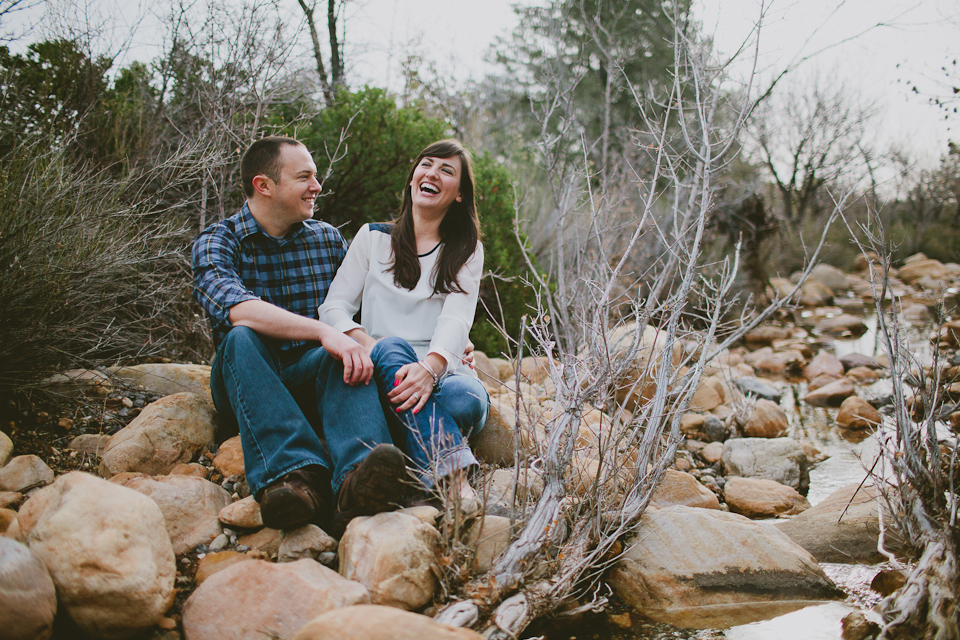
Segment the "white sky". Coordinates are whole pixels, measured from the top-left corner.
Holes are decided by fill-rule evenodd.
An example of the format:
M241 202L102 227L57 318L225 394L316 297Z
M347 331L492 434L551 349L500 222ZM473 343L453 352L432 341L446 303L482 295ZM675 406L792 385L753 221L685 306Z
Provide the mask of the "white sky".
M760 40L761 78L767 78L803 56L814 56L800 68L833 75L868 100L876 100L884 113L879 137L888 143L897 142L908 147L919 161L931 166L946 149L946 141L957 132L949 130L942 113L923 98L907 92L913 82L925 93L936 91L937 68L960 54L960 0L769 0ZM435 63L443 74L461 79L478 78L493 68L483 60L498 35L506 35L517 23L512 0L350 0L347 4L347 34L350 83L355 86L367 84L398 90L402 86L401 63L411 50ZM760 15L762 0L695 0L696 11L720 52L733 52L749 34ZM133 24L137 10L129 0L91 0L102 15ZM157 51L149 45L160 33L149 16L141 25L131 57L148 58ZM279 0L295 19L299 11L294 0ZM60 0L81 8L87 0ZM147 9L158 7L142 1Z

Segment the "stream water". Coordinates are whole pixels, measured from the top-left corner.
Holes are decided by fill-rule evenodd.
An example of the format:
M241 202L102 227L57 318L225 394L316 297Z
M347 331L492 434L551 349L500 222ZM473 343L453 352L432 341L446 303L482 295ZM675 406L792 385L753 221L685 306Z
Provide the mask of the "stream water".
M870 589L870 583L875 575L890 565L852 565L821 563L823 570L848 596L846 601L808 607L773 619L725 629L701 630L680 629L663 625L638 625L636 640L841 640L841 620L855 609L871 609L882 598ZM880 446L873 435L860 443L850 443L841 437L832 417L823 409L812 409L798 401L806 392L806 385L783 383L781 405L791 421L791 437L811 444L828 457L811 469L808 499L812 506L818 504L837 489L862 480L866 477L865 463L868 467L877 456ZM833 353L838 357L851 353L875 356L883 352L876 344L876 318L865 320L869 330L860 339L833 342ZM890 380L882 379L868 387L858 389L859 396L868 398L890 394ZM917 335L916 344L930 344Z

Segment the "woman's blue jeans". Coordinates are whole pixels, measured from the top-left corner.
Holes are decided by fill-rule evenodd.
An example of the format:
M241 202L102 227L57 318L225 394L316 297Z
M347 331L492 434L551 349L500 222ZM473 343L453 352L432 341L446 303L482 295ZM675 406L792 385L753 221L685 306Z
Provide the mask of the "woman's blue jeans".
M248 327L234 327L219 346L211 373L211 394L221 419L231 423L235 420L241 437L247 481L254 495L289 472L308 465L319 464L332 473L332 490L336 493L346 473L362 461L375 445L392 442L375 384L351 386L343 383L343 364L320 347L295 349L291 352L281 352Z
M419 360L410 344L401 338L389 337L378 341L371 353L381 401L395 440L411 461L414 470L425 487L432 488L436 478L442 478L457 470L464 469L478 464L466 441L467 437L480 431L485 423L489 406L489 395L479 380L465 375L451 375L444 378L418 413L407 411L400 413L386 398L387 393L394 388L395 373L405 365Z

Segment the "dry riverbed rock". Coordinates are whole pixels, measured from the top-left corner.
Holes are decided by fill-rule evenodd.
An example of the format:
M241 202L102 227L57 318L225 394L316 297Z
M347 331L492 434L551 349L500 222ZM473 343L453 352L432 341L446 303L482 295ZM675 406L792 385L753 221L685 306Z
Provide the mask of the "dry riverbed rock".
M260 560L239 562L206 578L184 605L182 619L184 634L190 640L244 640L261 637L291 638L313 619L330 610L370 602L367 590L359 583L345 579L330 569L310 559L303 559L292 563L276 564Z
M371 593L371 602L411 610L418 609L431 601L437 587L436 570L437 555L440 538L439 532L412 515L396 512L387 512L368 517L356 518L350 522L339 544L340 575L363 584Z
M731 512L751 518L769 518L784 515L794 515L810 508L809 502L793 488L771 480L756 478L728 477L724 487L725 501Z
M0 491L25 493L35 488L45 486L54 481L54 473L40 458L34 455L23 455L14 457L4 466L0 470Z
M878 506L875 489L869 485L861 487L857 484L851 484L836 491L822 502L789 520L778 523L774 526L808 551L820 562L873 564L887 559L877 550L879 531ZM903 551L903 546L889 528L886 534L887 548L895 552Z
M0 431L0 467L5 466L9 461L11 457L13 449L13 442L6 433Z
M149 405L127 426L114 435L104 452L101 470L108 476L128 471L145 473L151 475L166 475L179 463L190 462L214 437L214 410L203 398L191 393L179 393L162 398Z
M668 469L661 484L656 488L651 498L651 506L658 508L664 508L676 505L710 509L720 509L719 501L715 494L702 484L691 474L684 472Z
M809 393L803 398L804 402L811 406L827 408L836 408L840 407L844 400L849 397L855 395L856 391L852 382L848 378L844 377L819 387Z
M127 382L141 386L157 395L164 396L187 392L202 396L212 407L212 399L210 393L210 366L193 364L163 363L150 363L130 366L108 368L110 373Z
M220 486L201 478L183 475L153 477L140 474L119 474L110 481L135 490L151 498L156 502L164 516L174 553L178 555L189 551L198 545L208 543L223 532L217 515L232 501L230 495Z
M749 416L742 427L744 436L754 438L778 438L786 435L789 427L788 419L786 415L774 401L760 399L756 402Z
M45 565L31 553L27 547L11 539L0 536L0 627L6 640L45 640L50 637L57 608L56 594L53 582Z
M736 438L725 441L721 459L727 476L753 477L767 479L797 489L799 493L805 495L809 486L809 463L802 446L790 438Z
M72 472L59 477L53 484L38 491L23 505L8 535L26 544L48 569L56 587L59 604L84 631L103 638L124 638L157 623L173 602L176 568L174 556L161 511L155 502L141 493L81 472Z
M293 640L480 640L484 637L472 630L454 627L439 623L426 616L390 607L375 605L357 605L328 612L316 618L296 635Z
M679 506L664 510L648 509L642 517L637 535L627 543L627 551L611 573L611 584L620 597L644 615L654 620L688 628L727 627L770 618L826 600L842 598L843 594L830 582L810 554L773 529L732 513Z

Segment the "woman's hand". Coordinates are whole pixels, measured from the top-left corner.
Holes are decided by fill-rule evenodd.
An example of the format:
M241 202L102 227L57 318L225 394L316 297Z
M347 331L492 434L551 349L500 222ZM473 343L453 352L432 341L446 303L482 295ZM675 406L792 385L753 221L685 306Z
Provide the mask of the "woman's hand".
M418 362L414 362L405 365L398 370L395 377L395 386L387 395L387 399L396 406L397 413L412 409L415 414L425 405L433 390L434 383L432 375Z

